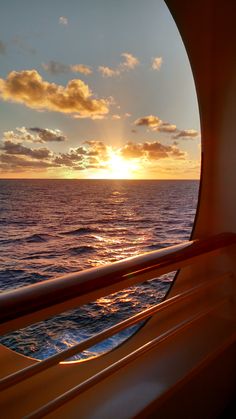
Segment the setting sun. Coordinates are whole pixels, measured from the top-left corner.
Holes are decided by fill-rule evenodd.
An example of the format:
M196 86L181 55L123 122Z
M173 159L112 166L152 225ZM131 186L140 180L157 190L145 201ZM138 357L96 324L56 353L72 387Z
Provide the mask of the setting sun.
M131 161L126 160L117 154L113 152L111 152L109 161L108 162L108 177L111 179L126 179L133 178L134 176L134 171L138 169L138 165Z
M101 162L101 168L90 176L95 179L132 179L136 178L135 173L140 167L140 164L136 161L135 163L133 159L125 160L119 153L112 150L110 150L107 161Z
M10 6L11 0L1 9L0 64L0 106L3 116L0 126L0 178L105 179L186 179L200 178L200 126L195 89L187 55L177 29L171 19L164 1L148 0L149 6L130 0L131 7L124 1L118 6L111 2L90 1L85 2L81 0L64 2L64 13L60 17L55 11L52 2L46 2L43 8L39 2L20 1L23 12L19 17L16 9ZM85 36L88 23L91 32L88 40ZM32 16L34 16L35 33L32 32ZM45 32L43 37L34 35L42 32L42 25ZM10 15L12 24L7 24ZM141 31L147 24L149 29ZM44 28L45 18L48 22Z

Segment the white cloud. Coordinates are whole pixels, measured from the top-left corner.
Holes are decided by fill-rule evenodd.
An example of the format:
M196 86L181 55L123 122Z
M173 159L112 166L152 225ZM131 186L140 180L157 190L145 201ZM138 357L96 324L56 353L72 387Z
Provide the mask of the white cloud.
M107 66L99 66L98 69L100 73L101 73L103 77L112 77L116 76L120 74L120 71L117 69L113 69Z
M116 68L112 68L107 66L99 66L97 70L101 73L103 77L113 77L118 76L123 72L129 71L134 69L138 64L139 66L139 60L135 56L130 53L125 52L125 53L120 54L123 60Z
M130 53L125 52L120 55L123 57L124 61L122 64L120 64L121 69L126 70L134 69L138 64L139 66L139 60L135 56Z
M62 16L60 17L59 18L59 24L66 25L68 24L68 18L63 16Z
M157 70L159 71L163 63L163 58L161 57L157 57L153 59L152 64L152 68L153 70Z

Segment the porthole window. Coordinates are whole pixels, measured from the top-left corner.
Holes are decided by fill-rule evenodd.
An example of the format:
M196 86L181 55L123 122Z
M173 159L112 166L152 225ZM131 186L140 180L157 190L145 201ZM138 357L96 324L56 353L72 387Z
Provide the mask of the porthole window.
M122 0L118 1L98 0L69 0L65 2L51 0L35 2L8 0L1 3L0 66L0 106L2 115L0 149L0 240L1 248L0 271L1 291L3 292L60 276L166 247L189 239L196 209L200 174L200 126L196 95L191 69L179 32L164 0ZM173 273L102 298L85 306L1 337L1 343L28 356L43 359L84 339L162 300L173 279ZM135 326L109 339L98 346L78 355L76 359L85 359L108 351L127 339L140 326Z

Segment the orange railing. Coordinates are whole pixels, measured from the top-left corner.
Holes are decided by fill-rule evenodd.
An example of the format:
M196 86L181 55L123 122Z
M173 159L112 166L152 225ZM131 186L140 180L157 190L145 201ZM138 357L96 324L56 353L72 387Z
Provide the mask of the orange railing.
M22 327L63 311L88 302L97 298L149 279L153 279L162 274L184 267L197 261L201 256L209 254L214 255L226 247L236 244L236 234L230 233L224 233L205 239L191 241L139 256L131 258L99 268L91 269L15 290L0 295L0 302L1 312L0 316L1 328L4 333ZM49 358L26 367L4 377L0 381L0 391L5 390L34 376L102 341L124 329L161 312L166 313L172 307L179 307L197 300L201 301L206 294L211 294L220 286L233 276L228 272L213 276L210 281L206 279L193 287L131 317ZM160 344L180 333L186 328L192 327L196 322L222 309L228 301L229 295L225 292L214 299L205 307L198 307L185 318L155 336L149 341L138 347L89 378L45 404L38 409L30 413L27 417L33 419L40 418L53 411L79 395L94 385Z
M217 253L223 248L236 243L236 234L230 233L224 233L205 239L189 241L184 243L130 258L117 262L75 273L66 275L52 280L45 281L0 294L0 330L2 334L14 330L24 327L35 322L40 321L51 316L87 303L125 288L157 277L161 275L181 268L190 264L197 258L204 254Z

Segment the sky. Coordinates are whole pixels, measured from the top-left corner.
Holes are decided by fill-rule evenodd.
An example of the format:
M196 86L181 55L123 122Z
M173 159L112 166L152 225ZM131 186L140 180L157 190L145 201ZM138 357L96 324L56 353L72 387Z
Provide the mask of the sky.
M163 0L43 0L39 1L25 0L1 0L0 33L0 178L19 178L152 179L199 179L200 167L200 125L196 94L191 69L183 43L172 16Z

